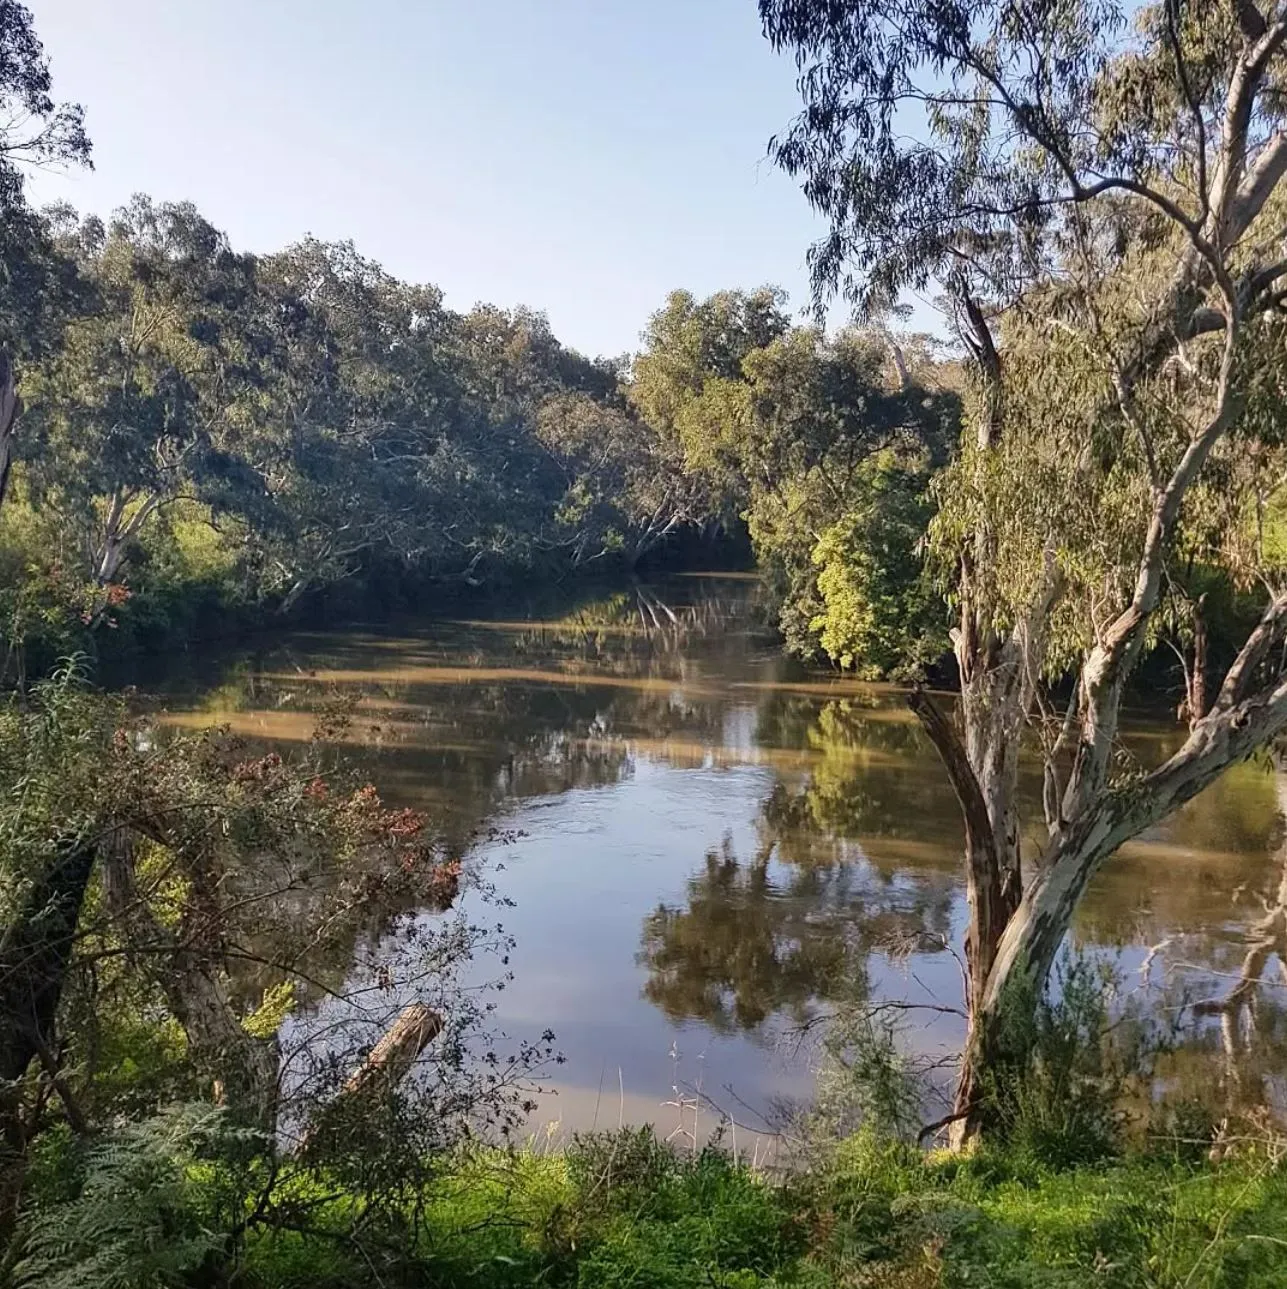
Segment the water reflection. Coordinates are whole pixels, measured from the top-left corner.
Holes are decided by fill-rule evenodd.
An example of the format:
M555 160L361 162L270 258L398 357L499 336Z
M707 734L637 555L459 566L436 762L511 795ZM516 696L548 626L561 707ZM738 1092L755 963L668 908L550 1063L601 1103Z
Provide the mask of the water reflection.
M158 696L162 720L181 725L226 722L253 739L285 745L311 739L318 713L338 704L353 708L341 742L390 802L427 810L442 845L489 872L514 907L505 921L518 942L502 1019L515 1030L554 1028L569 1059L562 1106L549 1111L576 1125L584 1107L600 1104L605 1071L620 1070L621 1104L660 1104L674 1076L664 1056L676 1040L704 1061L708 1086L732 1083L747 1101L805 1089L809 1070L784 1059L772 1039L849 995L899 996L959 1004L959 971L948 949L962 926L959 815L940 767L897 691L799 670L756 632L755 583L711 577L628 591L551 613L544 606L447 622L296 636L167 677L141 677ZM1230 1054L1216 1015L1194 1016L1194 1004L1229 988L1282 885L1282 810L1270 768L1250 762L1236 768L1165 824L1123 850L1095 881L1074 927L1080 945L1118 952L1160 1023L1179 1014L1188 1028L1167 1074L1180 1086L1226 1078ZM1235 1034L1241 1067L1250 1069L1246 1036L1253 1025L1258 1052L1283 1040L1281 945L1276 942ZM1126 732L1128 747L1143 763L1160 757L1179 735L1172 723L1139 717ZM953 1018L941 1017L915 1041L949 1048L959 1037ZM1037 813L1040 771L1034 759L1022 782ZM521 830L518 844L500 845L487 829Z
M873 952L894 952L905 943L920 946L949 934L954 892L948 884L920 879L891 880L857 861L772 863L772 844L742 864L727 839L720 849L707 852L704 867L688 881L683 905L661 905L645 919L640 961L650 973L643 993L673 1021L698 1020L716 1032L757 1031L771 1018L784 1016L800 1027L816 1017L820 1003L861 1000L868 992L868 959Z
M865 860L891 872L910 862L918 867L956 866L961 838L959 820L943 796L941 777L933 773L933 755L912 714L895 694L870 694L823 702L790 694L771 694L759 712L758 739L771 745L804 747L811 753L808 773L798 782L782 781L763 805L764 825L781 838L784 849L800 862L818 862L818 850L840 854L844 842L859 842Z

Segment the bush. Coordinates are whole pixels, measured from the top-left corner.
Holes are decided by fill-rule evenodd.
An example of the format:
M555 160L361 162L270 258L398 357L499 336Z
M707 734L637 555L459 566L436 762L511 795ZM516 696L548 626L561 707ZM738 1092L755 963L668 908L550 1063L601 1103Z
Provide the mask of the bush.
M223 1150L243 1135L229 1128L222 1112L209 1106L181 1106L157 1117L122 1127L88 1150L76 1194L62 1202L48 1205L32 1217L18 1238L19 1257L13 1274L14 1289L157 1289L183 1282L224 1250L230 1214L224 1189L233 1179L232 1171L199 1165L198 1160Z
M1122 1108L1128 1086L1147 1072L1147 1055L1139 1050L1122 1051L1114 1041L1109 1008L1116 991L1116 978L1109 964L1075 956L1057 966L1051 987L1040 997L1013 991L1000 1023L995 1062L983 1077L984 1119L991 1127L993 1139L1004 1143L1013 1165L1040 1170L1061 1169L1110 1158L1121 1151L1125 1116Z

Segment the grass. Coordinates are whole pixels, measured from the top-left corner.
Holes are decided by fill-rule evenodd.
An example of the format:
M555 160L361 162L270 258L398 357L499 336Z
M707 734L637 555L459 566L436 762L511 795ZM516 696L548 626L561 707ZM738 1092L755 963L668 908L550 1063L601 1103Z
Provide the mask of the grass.
M533 1285L646 1289L859 1286L924 1289L979 1285L1000 1289L1077 1289L1099 1285L1146 1289L1280 1289L1287 1284L1287 1167L1262 1151L1216 1165L1143 1154L1055 1171L999 1151L963 1158L927 1154L861 1134L842 1143L815 1167L786 1179L769 1179L711 1149L693 1156L672 1151L644 1130L578 1139L563 1153L472 1151L460 1155L420 1197L397 1256L381 1258L335 1239L264 1230L249 1245L241 1281L258 1289L341 1289L374 1283L504 1289Z
M1066 973L1059 1004L1035 1006L1029 1064L1003 1072L992 1092L995 1126L972 1153L925 1152L910 1144L898 1091L907 1077L888 1034L860 1026L837 1029L821 1099L799 1125L803 1154L792 1171L769 1175L711 1146L695 1153L665 1144L648 1128L576 1137L560 1150L549 1140L511 1151L469 1145L430 1159L382 1160L379 1143L363 1139L357 1183L348 1154L343 1165L262 1157L252 1136L206 1104L181 1106L102 1134L86 1148L62 1133L34 1154L27 1182L32 1219L12 1278L0 1258L0 1289L306 1289L411 1288L688 1289L824 1289L1287 1289L1287 1140L1266 1114L1219 1122L1202 1103L1157 1103L1145 1118L1122 1109L1123 1072L1139 1065L1103 1042L1104 994L1094 975L1081 967Z
M1287 1285L1287 1149L1269 1133L1213 1164L1201 1150L1145 1142L1090 1162L1043 1164L1026 1148L992 1146L968 1155L928 1153L868 1129L817 1149L809 1164L785 1175L767 1176L715 1149L677 1152L645 1129L575 1138L565 1150L460 1148L404 1189L388 1189L379 1205L361 1199L330 1173L235 1152L252 1140L206 1106L183 1109L103 1135L84 1153L67 1139L33 1159L30 1196L37 1206L15 1262L0 1260L2 1289L355 1289L359 1287L470 1289L593 1289L784 1288L991 1289L1280 1289ZM251 1198L271 1178L271 1201L264 1207Z

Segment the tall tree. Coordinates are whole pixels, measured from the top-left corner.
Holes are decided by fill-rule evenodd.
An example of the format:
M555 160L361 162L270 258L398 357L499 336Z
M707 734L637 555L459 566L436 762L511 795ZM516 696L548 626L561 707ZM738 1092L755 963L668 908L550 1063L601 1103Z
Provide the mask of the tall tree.
M882 308L909 289L945 288L959 333L974 360L974 388L961 458L945 485L934 550L960 612L953 640L962 684L956 720L919 694L912 701L942 757L966 819L970 1033L955 1106L958 1139L979 1127L981 1069L1001 1060L999 1018L1009 999L1043 983L1088 881L1121 843L1156 823L1287 724L1287 686L1274 648L1287 624L1287 584L1254 518L1272 500L1281 468L1283 304L1287 296L1283 178L1287 165L1281 101L1287 10L1281 3L1167 0L1128 16L1117 4L1005 0L995 3L760 0L767 37L797 58L805 110L772 150L830 224L811 258L818 290L843 289L859 308ZM1126 763L1117 738L1123 693L1142 656L1156 638L1179 571L1192 555L1260 589L1261 618L1239 643L1185 743L1159 766ZM1034 863L1021 864L1017 788L1020 740L1033 724L1044 732L1046 841ZM1071 699L1055 715L1050 682L1074 675Z
M748 357L789 331L783 292L764 286L752 292L722 291L700 302L687 291L673 291L644 332L644 349L634 360L630 390L631 401L651 427L682 454L690 472L707 482L713 508L735 511L745 494L736 460L737 437L747 410L744 365Z
M262 468L274 515L255 535L266 586L290 603L308 588L348 577L379 553L404 561L426 558L442 541L447 483L444 445L449 426L458 419L462 395L455 318L445 310L437 288L401 283L346 243L330 244L308 239L260 263L260 303L272 341L273 376L265 395L261 442Z
M674 441L656 432L621 397L562 391L549 395L539 406L536 422L537 437L565 476L565 489L553 513L555 538L577 565L619 552L633 566L682 529L700 529L710 518L708 491L700 477L686 468L683 452Z
M31 11L13 0L0 0L0 508L5 501L11 473L14 436L23 405L17 391L16 363L38 345L38 335L58 283L60 267L40 219L29 209L24 190L24 173L30 166L89 164L90 148L80 105L56 104L51 95L52 83L47 57L35 32Z
M251 422L248 396L260 379L258 346L244 324L254 303L254 260L232 253L226 239L188 204L157 204L139 196L105 227L90 218L62 239L98 292L95 306L69 321L62 344L30 374L33 434L27 453L29 482L36 500L59 511L89 578L102 587L115 581L131 543L158 513L184 496L221 502L227 499L227 476L241 469ZM238 492L253 492L254 484L238 479Z

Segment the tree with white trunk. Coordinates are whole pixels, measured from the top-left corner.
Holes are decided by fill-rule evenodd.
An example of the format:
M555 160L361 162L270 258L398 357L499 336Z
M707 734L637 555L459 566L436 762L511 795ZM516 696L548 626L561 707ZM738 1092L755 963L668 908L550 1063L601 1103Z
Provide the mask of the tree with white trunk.
M1010 1001L1042 987L1088 883L1122 843L1155 825L1287 725L1287 680L1279 647L1287 630L1287 573L1277 541L1287 423L1287 128L1281 98L1287 67L1287 5L1171 0L1129 13L1113 3L1004 0L999 3L760 0L767 37L797 57L804 112L771 148L830 224L811 261L820 294L841 288L860 310L879 310L909 292L937 291L974 366L968 418L957 460L940 480L930 556L952 603L961 702L951 716L923 692L911 701L943 761L964 815L969 1031L952 1118L958 1143L983 1127L981 1083L999 1061L1000 1018ZM1176 627L1198 656L1189 673L1189 736L1161 765L1133 765L1118 741L1124 696L1141 661ZM1258 609L1237 645L1208 664L1197 574L1220 578ZM1044 762L1043 835L1022 854L1018 764L1025 739L1039 742ZM1224 670L1206 686L1205 668L1219 660Z

